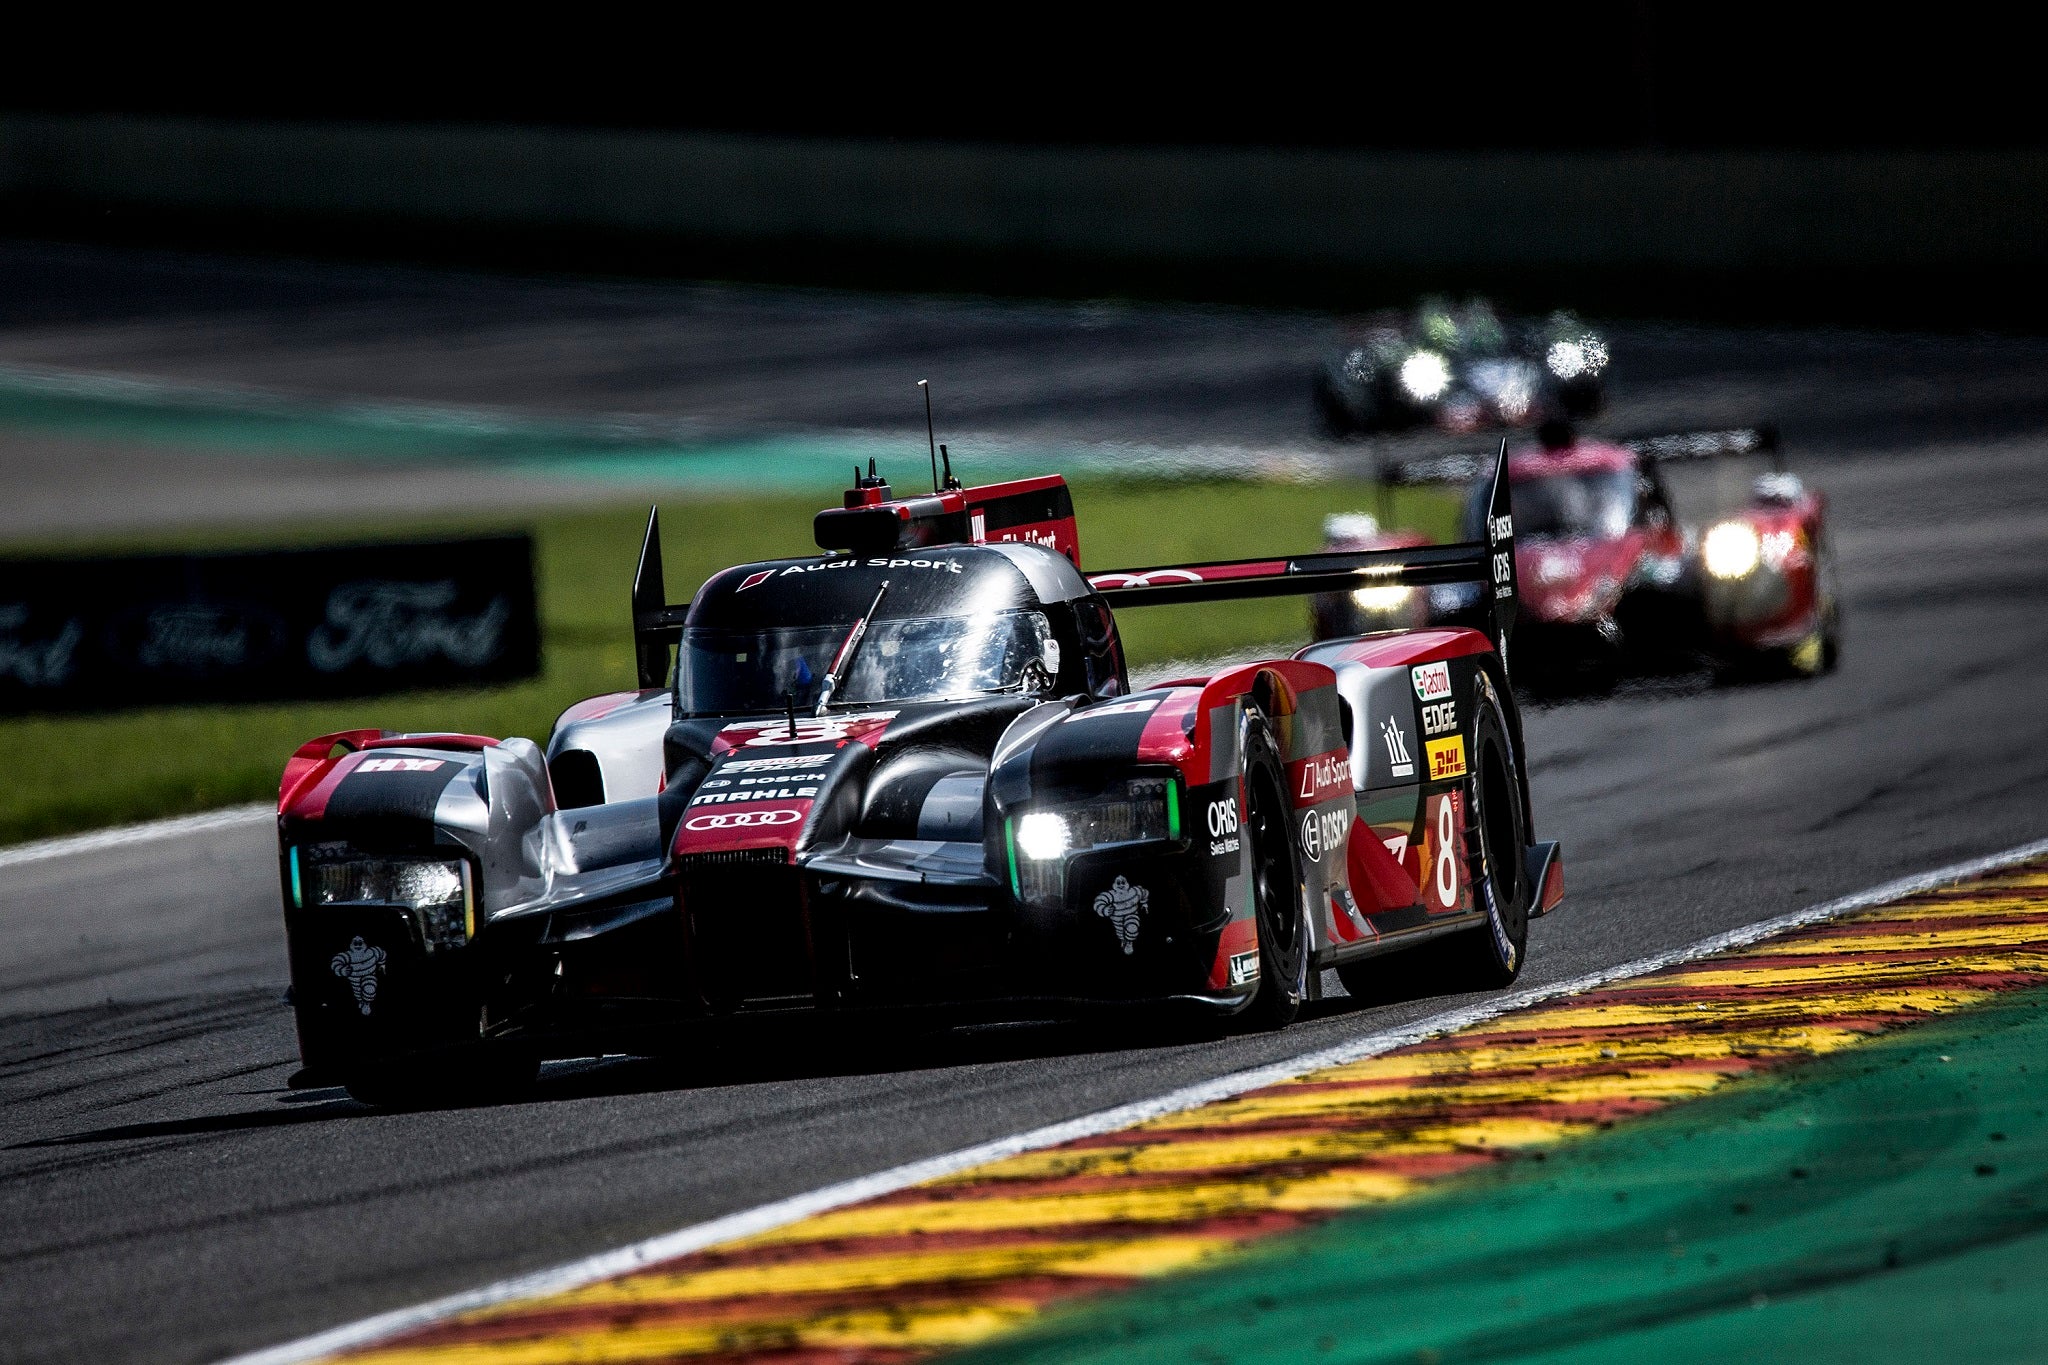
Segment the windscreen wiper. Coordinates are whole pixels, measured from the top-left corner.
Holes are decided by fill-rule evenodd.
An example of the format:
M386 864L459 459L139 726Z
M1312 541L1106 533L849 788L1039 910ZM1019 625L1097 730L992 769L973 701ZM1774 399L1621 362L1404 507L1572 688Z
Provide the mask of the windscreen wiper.
M824 715L841 680L850 672L853 662L873 615L878 609L889 586L889 580L882 580L869 607L854 624L835 656L826 674L814 712L816 716Z

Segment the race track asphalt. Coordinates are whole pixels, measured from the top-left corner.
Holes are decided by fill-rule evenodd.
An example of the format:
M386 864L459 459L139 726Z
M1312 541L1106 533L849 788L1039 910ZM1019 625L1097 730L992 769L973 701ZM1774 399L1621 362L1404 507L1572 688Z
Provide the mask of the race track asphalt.
M1337 994L1287 1033L1191 1044L1105 1024L979 1031L870 1050L819 1042L767 1064L724 1056L553 1067L530 1103L407 1114L372 1113L333 1091L295 1091L271 830L261 818L207 834L0 866L0 1360L204 1361L1429 1014L1445 999L1356 1008ZM1841 672L1825 679L1718 689L1689 683L1531 709L1526 724L1540 830L1567 849L1567 907L1534 927L1527 983L1557 981L1922 869L2048 835L2048 344L2029 340L1837 333L1769 334L1640 325L1617 328L1617 428L1778 418L1800 469L1830 493L1844 577L1849 642ZM260 386L318 395L683 414L732 429L842 426L922 434L895 412L894 386L933 374L972 429L1078 439L1319 444L1309 427L1304 373L1330 323L1314 317L528 281L17 247L0 252L0 362ZM212 478L292 483L253 457L219 457ZM148 466L161 452L112 448L95 470ZM119 501L81 527L130 521Z

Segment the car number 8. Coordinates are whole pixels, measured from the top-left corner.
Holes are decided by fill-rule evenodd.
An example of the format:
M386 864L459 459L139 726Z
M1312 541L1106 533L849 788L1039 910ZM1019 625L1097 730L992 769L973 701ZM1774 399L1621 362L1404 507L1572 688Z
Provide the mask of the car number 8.
M1440 798L1437 834L1437 853L1435 871L1436 887L1441 905L1446 908L1454 907L1457 899L1457 882L1454 844L1456 833L1452 799L1447 795Z

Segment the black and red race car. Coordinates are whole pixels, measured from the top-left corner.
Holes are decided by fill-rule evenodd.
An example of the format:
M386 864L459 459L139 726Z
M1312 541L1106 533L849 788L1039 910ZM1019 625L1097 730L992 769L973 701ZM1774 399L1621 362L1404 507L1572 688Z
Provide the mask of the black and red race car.
M1071 496L1057 476L899 498L871 472L814 526L823 555L741 565L715 575L682 607L665 604L657 523L651 516L633 594L641 686L571 707L546 744L453 734L342 733L318 737L288 762L279 794L280 863L299 1039L306 1067L375 1102L530 1078L537 1058L603 1051L624 1027L781 1016L935 1010L941 1019L1042 1018L1090 1006L1165 1003L1280 1027L1317 993L1324 966L1360 991L1425 970L1446 990L1505 985L1521 970L1528 920L1561 900L1558 848L1535 840L1516 705L1500 647L1517 606L1508 482L1496 479L1484 540L1469 544L1082 573ZM1479 585L1488 603L1478 625L1325 642L1300 653L1130 691L1114 612L1126 607L1300 593L1356 583Z
M1822 496L1785 468L1775 430L1766 427L1694 432L1617 441L1579 435L1563 422L1545 423L1537 443L1508 452L1508 470L1517 509L1521 620L1515 639L1518 680L1537 685L1605 685L1621 675L1667 672L1708 664L1727 674L1815 674L1833 669L1840 653L1841 612ZM1395 599L1360 592L1316 598L1310 616L1317 636L1369 629L1394 612L1402 623L1461 620L1480 604L1469 588L1454 585ZM1387 464L1381 477L1394 482L1472 481L1464 523L1479 526L1494 478L1491 459L1455 456ZM1421 542L1415 532L1381 532L1378 544ZM1674 499L1673 482L1683 479L1690 495ZM1683 522L1676 505L1699 509Z

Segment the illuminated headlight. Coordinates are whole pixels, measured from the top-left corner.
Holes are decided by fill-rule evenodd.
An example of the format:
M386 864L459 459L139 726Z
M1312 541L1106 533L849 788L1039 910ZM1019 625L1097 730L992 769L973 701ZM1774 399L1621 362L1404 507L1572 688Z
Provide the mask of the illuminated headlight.
M1355 589L1351 595L1353 602L1364 611L1382 613L1398 611L1408 604L1411 588L1394 585L1377 585Z
M1717 524L1708 530L1702 542L1703 562L1709 574L1718 579L1739 579L1755 571L1761 556L1761 543L1753 527L1743 522L1730 521Z
M1577 377L1587 369L1587 359L1584 346L1580 342L1562 340L1552 344L1546 355L1546 363L1551 372L1559 378L1568 380Z
M1451 378L1449 365L1443 356L1433 351L1420 350L1411 354L1402 362L1399 372L1399 381L1404 392L1417 401L1430 401L1442 395L1449 386Z
M1114 782L1096 797L1053 803L1052 808L1035 810L1011 818L1008 827L1010 871L1014 890L1022 899L1036 901L1057 900L1063 892L1066 857L1110 846L1175 839L1180 836L1179 787L1173 776L1139 776Z
M1040 861L1064 857L1073 842L1068 824L1063 816L1050 812L1033 812L1021 817L1016 827L1016 844L1020 857Z
M353 858L299 862L299 850L293 849L294 890L302 908L370 905L402 908L411 911L428 949L462 946L474 934L474 899L467 861L382 858Z

